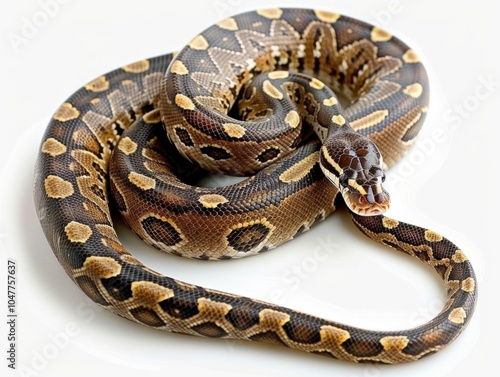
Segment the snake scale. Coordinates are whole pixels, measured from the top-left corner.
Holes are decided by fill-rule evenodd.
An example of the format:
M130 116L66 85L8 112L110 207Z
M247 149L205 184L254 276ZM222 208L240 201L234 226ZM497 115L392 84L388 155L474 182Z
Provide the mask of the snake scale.
M396 163L414 142L426 115L429 98L427 74L417 54L403 42L382 29L336 13L303 9L265 9L226 18L195 37L179 52L133 63L96 78L76 92L55 112L42 140L35 173L35 199L37 214L52 250L72 280L97 304L125 318L158 329L201 336L269 342L353 362L399 363L418 359L442 349L462 332L472 316L477 296L476 278L470 263L461 249L434 231L383 216L390 198L382 187L386 170ZM189 284L153 271L126 251L113 228L111 208L116 208L133 230L147 243L171 253L197 259L226 259L261 253L294 238L328 216L335 208L337 197L343 196L356 226L368 237L417 258L434 268L445 284L448 298L441 312L429 322L406 331L374 331L357 328L260 301ZM215 188L194 185L203 171L250 176L235 184ZM342 110L335 91L344 96L348 105Z

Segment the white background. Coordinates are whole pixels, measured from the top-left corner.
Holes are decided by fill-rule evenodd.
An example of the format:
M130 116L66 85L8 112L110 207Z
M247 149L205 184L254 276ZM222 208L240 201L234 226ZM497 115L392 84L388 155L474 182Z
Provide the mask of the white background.
M206 376L319 376L470 376L493 365L493 353L499 333L494 308L499 246L494 246L492 217L498 213L496 154L498 143L500 83L497 18L484 1L404 1L392 0L340 1L278 1L244 0L174 1L130 0L117 2L87 1L26 0L1 4L1 76L2 110L0 146L0 247L2 254L0 285L6 286L7 257L17 260L18 280L17 368L20 375L55 376L76 372L92 375L161 375L202 373ZM476 267L480 296L477 311L466 331L444 351L415 363L396 366L356 365L267 345L191 337L152 330L124 320L95 306L73 285L58 264L44 238L34 212L32 196L33 166L43 131L52 113L72 92L94 77L127 63L179 49L196 34L222 18L251 9L274 6L305 6L346 14L382 26L409 43L423 58L430 73L432 98L429 116L416 148L388 174L387 186L394 200L389 215L436 230L457 243ZM340 211L302 237L271 252L239 261L197 262L162 254L144 245L121 225L119 234L132 253L149 266L178 279L265 300L273 300L293 308L365 328L404 329L423 323L439 310L445 295L438 279L427 267L405 256L374 245L355 229L345 211ZM0 374L6 371L7 327L2 325L0 333ZM7 311L6 288L0 289L0 313Z

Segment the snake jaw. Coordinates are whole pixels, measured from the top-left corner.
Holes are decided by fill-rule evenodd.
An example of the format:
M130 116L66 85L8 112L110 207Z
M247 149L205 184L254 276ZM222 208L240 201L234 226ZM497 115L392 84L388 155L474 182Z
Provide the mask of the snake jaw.
M346 204L351 211L359 215L366 216L373 216L385 213L390 208L390 197L386 190L379 184L366 188L367 194L363 195L357 191L353 191L350 187L345 187L340 190ZM375 196L372 192L376 192Z

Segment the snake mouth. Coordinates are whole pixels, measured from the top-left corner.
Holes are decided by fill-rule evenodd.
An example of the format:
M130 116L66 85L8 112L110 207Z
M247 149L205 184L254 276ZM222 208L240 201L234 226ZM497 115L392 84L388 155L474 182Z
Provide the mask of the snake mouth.
M351 211L359 215L364 216L372 216L379 215L385 213L389 209L390 205L390 197L388 193L384 190L378 194L374 196L361 195L360 193L352 191L345 187L342 191L342 195L346 204Z

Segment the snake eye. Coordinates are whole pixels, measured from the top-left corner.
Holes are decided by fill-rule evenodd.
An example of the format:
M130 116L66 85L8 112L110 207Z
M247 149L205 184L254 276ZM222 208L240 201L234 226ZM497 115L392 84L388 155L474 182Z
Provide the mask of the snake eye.
M346 174L342 174L341 176L340 174L339 180L339 184L344 187L347 187L348 185L348 181L349 179L347 175Z

